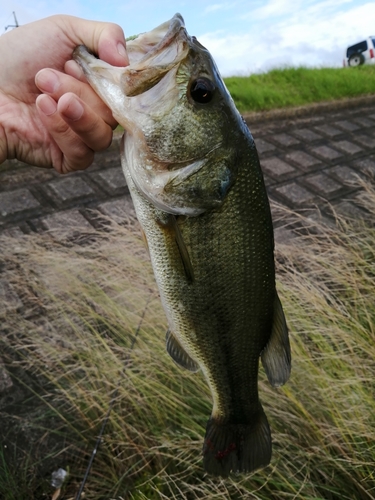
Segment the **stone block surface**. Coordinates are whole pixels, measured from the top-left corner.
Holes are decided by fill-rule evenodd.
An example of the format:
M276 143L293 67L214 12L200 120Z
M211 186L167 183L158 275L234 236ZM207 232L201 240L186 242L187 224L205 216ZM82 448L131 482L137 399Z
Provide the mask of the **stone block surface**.
M99 210L106 216L113 220L117 223L120 224L129 222L133 222L136 218L136 216L133 203L131 199L130 194L119 199L110 201L103 203L98 206Z
M261 138L257 139L255 139L255 143L257 150L260 155L267 152L272 151L276 149L275 145L272 144L265 140Z
M269 138L271 138L279 144L283 146L288 147L294 145L299 144L300 141L294 137L286 133L282 133L278 134L274 134Z
M282 186L281 186L274 189L274 192L279 195L287 202L289 206L295 206L299 207L313 203L314 195L309 191L295 182L291 182Z
M28 189L19 189L14 191L4 192L0 192L0 215L4 217L40 207L40 203L31 193Z
M324 125L319 125L321 126L317 127L316 128L317 131L326 135L329 137L334 137L342 134L344 132L343 131L338 129L338 128L331 126L333 125L326 124Z
M69 201L80 198L85 197L94 193L93 189L82 178L77 176L73 178L73 176L57 180L49 183L48 186L51 190L57 197L61 202Z
M375 178L375 155L372 155L365 158L357 160L353 162L353 165L365 174Z
M357 117L353 119L353 123L354 122L360 125L361 127L366 128L370 128L375 127L375 121L365 117Z
M281 178L291 174L295 172L295 168L294 168L284 161L276 157L272 157L265 159L261 160L261 166L263 171L269 176L277 180Z
M358 125L353 122L346 120L335 121L334 125L340 128L345 131L352 132L358 130L360 127Z
M55 213L43 218L41 222L44 229L53 233L59 238L60 235L66 237L78 232L93 229L91 225L83 215L76 209L69 210Z
M304 141L308 142L312 142L321 139L322 137L321 135L310 129L306 128L301 128L303 129L299 129L293 130L293 134Z
M311 148L311 152L324 160L329 161L337 160L343 156L343 153L340 152L328 146L324 145L323 146L319 146Z
M334 167L333 167L326 171L329 175L335 178L345 186L356 186L361 178L363 179L363 175L357 170L349 167L345 165L339 165Z
M337 141L333 142L333 140L331 143L335 148L340 150L348 154L353 155L358 153L362 151L361 147L351 142L346 140L341 140L343 141Z
M318 195L326 199L329 199L338 194L342 190L343 186L338 182L334 180L328 176L324 173L321 172L314 175L309 176L304 178L304 183L313 191Z
M107 190L112 193L116 193L116 192L124 190L127 186L124 174L121 167L116 167L112 168L99 171L95 176L95 180L103 186Z
M356 142L360 143L363 146L368 149L375 149L375 137L370 137L369 135L361 134L356 134L355 137Z
M305 152L300 150L296 150L289 152L286 156L286 158L291 160L299 166L302 170L307 171L312 167L321 165L321 161Z
M367 216L365 211L360 208L354 203L352 201L348 201L344 200L337 203L333 207L336 214L343 217L354 220L364 220Z

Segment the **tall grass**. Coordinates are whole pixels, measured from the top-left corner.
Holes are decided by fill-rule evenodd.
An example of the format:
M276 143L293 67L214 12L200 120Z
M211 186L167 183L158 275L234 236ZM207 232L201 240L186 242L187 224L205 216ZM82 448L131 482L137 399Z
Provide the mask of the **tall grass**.
M295 68L276 69L263 74L253 74L247 77L235 77L225 78L225 82L240 112L260 111L295 106L299 106L324 101L328 101L370 94L374 94L375 84L375 66L361 66L353 68L328 68L314 69L301 67Z
M290 244L277 246L278 286L290 328L293 358L292 377L282 389L272 389L260 371L260 395L273 432L273 458L270 466L247 476L234 476L227 480L208 477L203 473L201 453L205 425L211 410L210 394L201 374L191 374L179 369L166 354L164 346L166 323L157 293L147 255L135 226L115 227L109 233L92 233L90 244L80 245L47 237L25 237L22 241L2 240L0 249L6 276L23 300L24 308L21 313L10 312L3 318L1 342L2 357L18 384L29 389L27 399L34 410L12 419L12 407L5 407L0 415L3 422L13 421L16 431L24 433L26 427L34 439L29 447L24 443L7 443L8 448L0 453L0 499L11 500L51 498L54 490L48 484L51 472L58 467L69 468L70 476L59 498L72 499L77 491L102 422L117 387L119 388L104 438L85 489L85 499L187 499L252 499L263 500L296 499L375 499L375 363L375 308L374 304L375 254L375 230L373 226L337 219L335 226L324 226L285 212L285 224L301 224L306 230ZM375 193L368 193L364 203L373 210ZM134 347L130 350L136 330L142 323Z

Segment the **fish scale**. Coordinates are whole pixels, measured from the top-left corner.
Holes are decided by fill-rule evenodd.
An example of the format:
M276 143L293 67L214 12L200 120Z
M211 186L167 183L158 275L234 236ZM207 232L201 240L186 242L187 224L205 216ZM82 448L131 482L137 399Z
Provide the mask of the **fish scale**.
M74 58L81 66L89 82L111 109L115 117L124 127L121 158L123 170L148 247L153 268L169 327L166 337L166 349L177 364L191 371L202 370L212 393L213 409L207 425L203 449L203 463L207 473L225 477L231 472L250 472L269 463L271 456L271 433L258 393L258 366L260 357L271 385L278 386L286 382L290 373L290 350L287 326L275 286L273 227L268 199L253 138L237 110L208 51L186 32L182 18L178 13L171 21L128 42L130 67L115 68L93 57L82 47L75 49Z

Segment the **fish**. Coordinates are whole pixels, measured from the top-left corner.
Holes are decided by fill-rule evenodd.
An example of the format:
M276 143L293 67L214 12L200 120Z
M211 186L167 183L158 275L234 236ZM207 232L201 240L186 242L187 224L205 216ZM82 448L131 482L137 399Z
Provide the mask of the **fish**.
M166 350L177 365L193 372L201 370L211 391L213 408L207 423L203 446L203 467L208 474L225 478L232 473L249 473L270 463L272 451L271 430L258 393L259 358L272 386L281 386L288 380L291 369L291 355L287 324L276 288L273 227L269 202L254 140L245 122L237 110L210 53L195 37L188 34L182 16L177 13L171 20L126 42L130 65L119 69L98 59L83 46L75 48L73 58L82 68L88 82L111 110L114 117L124 128L121 150L121 163L138 219L146 240L156 281L167 319Z

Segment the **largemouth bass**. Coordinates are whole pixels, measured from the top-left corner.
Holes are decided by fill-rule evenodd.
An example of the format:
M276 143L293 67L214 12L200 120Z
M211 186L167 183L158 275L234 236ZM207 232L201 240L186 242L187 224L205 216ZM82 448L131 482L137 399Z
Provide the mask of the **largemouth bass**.
M177 13L170 21L126 43L131 64L125 68L113 67L97 59L81 46L74 51L74 58L83 69L90 84L111 109L115 118L125 129L122 145L121 162L137 214L146 239L158 287L169 325L166 340L167 350L177 364L191 371L202 370L212 392L213 410L207 426L203 449L204 468L208 473L225 477L231 472L249 472L268 464L271 458L271 432L258 395L258 367L260 358L272 386L282 385L289 378L291 361L287 327L275 286L273 230L269 204L253 138L235 107L210 54L195 38L188 35L181 16Z

